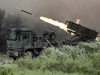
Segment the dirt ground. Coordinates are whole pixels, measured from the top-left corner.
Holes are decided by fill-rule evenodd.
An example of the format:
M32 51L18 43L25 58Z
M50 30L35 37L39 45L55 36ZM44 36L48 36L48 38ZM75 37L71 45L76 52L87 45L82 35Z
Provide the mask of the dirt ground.
M14 60L8 57L6 53L0 53L0 65L4 65L13 63Z

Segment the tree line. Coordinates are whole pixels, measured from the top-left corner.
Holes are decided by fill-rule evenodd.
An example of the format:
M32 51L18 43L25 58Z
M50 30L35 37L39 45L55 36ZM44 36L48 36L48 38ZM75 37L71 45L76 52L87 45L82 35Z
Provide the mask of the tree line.
M7 17L6 15L6 11L0 8L0 51L4 52L5 50L6 52L6 37L5 33L7 28L13 28L14 27L15 28L22 27L22 20L20 16L21 15L15 15L17 14L13 15L7 14Z

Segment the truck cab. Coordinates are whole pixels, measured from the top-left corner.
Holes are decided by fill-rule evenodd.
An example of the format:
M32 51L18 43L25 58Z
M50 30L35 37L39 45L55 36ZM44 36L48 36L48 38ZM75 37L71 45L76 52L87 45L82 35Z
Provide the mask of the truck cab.
M43 44L41 40L39 39L38 38L35 32L34 33L31 29L25 28L10 28L12 29L8 29L6 34L7 42L7 53L9 57L16 59L16 57L24 56L26 52L30 53L32 56L33 57L36 55L40 54L39 53L43 48Z

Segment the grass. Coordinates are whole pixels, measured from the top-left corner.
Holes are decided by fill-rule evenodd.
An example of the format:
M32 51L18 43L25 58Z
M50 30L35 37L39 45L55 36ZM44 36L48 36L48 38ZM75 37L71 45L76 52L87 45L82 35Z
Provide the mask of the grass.
M8 59L9 61L9 57L6 55L0 54L0 63L3 62L4 64L4 59Z
M8 58L2 54L0 54L0 63L3 62L5 61L2 59Z
M0 75L81 75L83 74L74 73L70 74L61 72L53 71L52 72L48 70L47 70L44 72L40 70L33 70L35 71L27 69L20 67L20 68L14 65L11 66L13 67L0 67Z
M3 59L0 58L0 62L3 62Z
M7 59L10 58L6 55L0 54L0 59Z
M96 42L94 43L82 43L76 46L67 46L69 45L62 47L64 48L55 48L57 49L50 47L52 48L45 48L45 49L40 56L37 57L32 60L29 56L27 59L25 59L21 58L14 62L17 66L11 67L10 69L6 67L2 68L0 68L4 70L0 70L1 75L2 74L7 72L7 75L9 71L9 75L10 75L11 72L13 74L11 75L16 75L15 73L17 73L17 75L25 75L25 74L27 75L29 73L31 75L38 75L42 74L44 75L48 74L53 75L59 75L63 74L64 75L64 74L73 75L84 75L82 74L91 75L100 75L100 42ZM14 74L13 72L14 71Z

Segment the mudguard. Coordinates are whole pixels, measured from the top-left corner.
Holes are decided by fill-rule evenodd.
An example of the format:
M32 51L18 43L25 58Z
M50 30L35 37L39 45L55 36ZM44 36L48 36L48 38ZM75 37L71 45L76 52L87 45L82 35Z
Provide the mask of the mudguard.
M24 52L27 52L25 51L29 49L34 50L34 47L32 46L27 46L24 48Z

